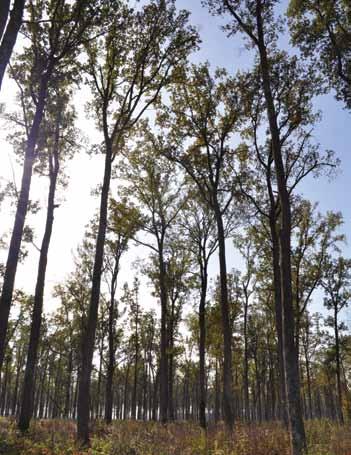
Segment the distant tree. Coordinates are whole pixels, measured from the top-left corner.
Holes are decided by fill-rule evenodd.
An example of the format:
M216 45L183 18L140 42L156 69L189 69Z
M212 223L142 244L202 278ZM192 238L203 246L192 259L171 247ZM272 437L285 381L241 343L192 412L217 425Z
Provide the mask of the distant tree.
M166 268L166 284L168 296L169 309L167 316L167 330L168 378L168 417L171 421L175 419L174 391L175 386L177 353L179 355L179 350L176 345L177 338L179 338L179 327L181 320L183 307L194 285L192 273L193 259L187 249L183 248L183 241L178 238L180 232L174 229L172 239L168 241L167 250L168 250Z
M140 341L140 328L142 316L139 300L139 292L140 282L136 276L131 290L126 282L123 288L123 294L121 301L124 303L128 310L128 317L130 324L131 335L129 340L132 347L134 363L133 372L134 370L131 404L131 419L136 419L137 415L137 394L139 374L139 365L141 348L142 348Z
M189 197L186 205L182 213L182 219L180 222L185 232L185 241L194 258L197 268L197 274L199 283L200 295L198 311L199 337L199 419L201 427L206 428L206 372L205 368L206 362L206 312L208 285L208 272L209 260L216 250L218 246L218 241L216 235L216 226L213 214L203 202L200 197L196 197L196 192L192 198ZM194 190L190 190L192 194Z
M139 226L139 213L134 207L128 206L125 200L118 200L112 199L110 205L110 213L108 222L106 243L104 259L105 264L104 271L104 276L109 288L108 321L108 354L106 378L105 414L104 418L107 423L111 423L112 419L113 391L112 386L115 367L115 361L116 343L118 336L116 325L119 314L116 300L117 282L121 258L128 248L129 241L134 237Z
M330 316L329 325L334 329L335 352L336 374L338 405L337 409L340 422L344 423L341 376L340 334L339 333L341 329L339 315L340 311L349 304L351 296L351 261L340 256L336 258L328 257L324 269L322 284L326 294L324 301L325 306L334 313Z
M252 241L249 236L236 236L234 239L235 244L243 257L245 262L245 267L243 275L240 278L240 284L242 288L243 314L244 354L243 377L244 399L244 417L245 421L250 421L249 381L249 352L248 333L249 311L249 304L255 289L255 249Z
M159 297L161 306L160 370L160 420L166 422L168 418L168 359L167 344L168 340L167 327L170 297L167 280L167 275L169 256L169 245L174 234L173 228L184 204L184 195L181 190L182 182L175 172L175 165L163 157L162 143L158 143L154 135L147 129L147 133L141 137L134 148L129 151L128 156L129 160L122 169L122 176L127 182L125 193L131 198L135 198L135 203L141 214L140 231L146 234L146 238L139 236L135 239L140 245L144 245L152 251L151 264L149 275L155 286L155 293Z
M295 313L295 343L298 356L300 349L301 321L316 289L320 287L324 271L325 261L329 255L338 250L340 242L344 240L344 235L338 234L338 230L342 224L342 217L340 213L329 212L324 216L316 212L316 207L309 202L304 200L295 200L293 204L293 221L294 227L292 235L293 242L292 255L292 277L294 301Z

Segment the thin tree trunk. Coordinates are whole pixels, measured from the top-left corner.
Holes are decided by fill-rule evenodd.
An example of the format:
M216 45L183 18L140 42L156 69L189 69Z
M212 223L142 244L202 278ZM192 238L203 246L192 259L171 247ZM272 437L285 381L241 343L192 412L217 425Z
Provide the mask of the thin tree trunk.
M117 278L119 267L119 260L117 256L115 263L112 276L111 289L109 308L108 333L108 361L106 377L106 386L105 409L105 420L109 425L112 421L113 395L112 384L113 386L113 378L115 366L115 347L114 343L115 335L114 325L115 311L115 295L117 284Z
M220 417L220 392L219 379L218 366L218 362L216 358L215 369L215 404L214 415L215 423L217 423L219 421Z
M90 385L91 379L92 361L94 350L96 327L97 323L101 281L105 240L107 224L108 199L110 184L112 163L111 159L112 155L112 144L108 140L106 147L104 178L101 194L100 211L98 231L93 272L91 295L87 318L82 336L81 351L82 360L79 381L79 386L77 416L77 439L82 446L89 446L89 420L90 398Z
M79 367L78 367L76 380L76 384L75 386L73 403L72 418L74 419L76 418L77 408L78 397L79 383Z
M306 375L307 379L307 384L308 404L308 418L311 419L313 418L312 399L312 393L311 380L310 363L309 361L307 347L305 349Z
M11 360L11 356L7 354L5 362L5 368L4 377L2 382L1 395L1 405L0 412L3 417L5 410L6 396L8 387L9 371Z
M153 392L153 400L152 415L152 419L153 421L157 421L158 400L159 380L160 374L160 370L158 368L156 375L154 383Z
M245 294L244 309L244 369L243 373L244 397L244 419L247 423L250 419L249 412L250 403L249 402L249 380L248 373L249 365L248 342L248 331L247 327L248 323L248 305L249 301L246 288L244 290Z
M334 314L334 326L335 344L336 366L337 391L338 410L338 414L339 418L341 424L344 424L344 419L342 405L342 393L341 376L341 372L340 349L339 332L338 321L338 313L337 308L335 305Z
M60 353L59 358L57 364L57 371L54 384L54 389L53 398L52 403L53 401L52 413L52 417L53 419L58 418L60 417L61 411L59 405L59 399L58 401L60 387L61 385L61 367L62 357Z
M205 367L205 354L206 332L206 306L207 284L207 264L204 264L201 271L201 291L199 309L199 332L200 330L199 339L199 407L199 414L200 426L205 429L206 427L206 393L205 380L206 376Z
M101 337L101 342L99 352L99 366L98 375L97 390L95 404L95 418L98 419L100 418L100 413L101 403L100 398L101 400L101 392L102 372L103 354L103 350L104 336ZM94 408L92 405L92 414L94 414Z
M130 364L128 363L125 376L124 389L124 404L123 415L123 419L126 420L128 416L128 384L129 374Z
M67 375L65 387L65 397L64 414L64 418L69 418L70 411L71 391L72 369L73 371L73 354L71 349L68 356Z
M33 166L35 158L35 149L46 102L48 82L54 65L50 64L42 76L41 81L37 105L33 121L27 141L24 159L23 172L19 197L16 212L13 230L12 232L6 265L0 302L0 372L2 367L5 351L8 322L14 287L16 273L19 257L24 225L28 207L29 197Z
M174 372L175 368L174 363L174 354L173 350L174 348L173 333L173 328L168 328L168 332L170 332L170 338L168 346L168 362L169 366L168 373L168 416L170 421L174 421L174 386Z
M160 419L162 423L167 422L168 406L168 366L167 343L167 292L165 280L166 276L166 270L163 255L163 242L159 247L159 279L160 289L161 311L161 324L160 369L160 376L159 380L160 386Z
M270 229L272 240L272 255L273 275L274 295L275 319L278 344L278 354L279 376L280 394L281 402L280 407L282 415L281 416L287 429L289 425L288 418L288 413L286 391L286 384L283 342L283 317L281 293L280 264L279 241L276 229L277 222L275 204L271 200ZM271 193L271 184L269 181L269 190Z
M12 402L12 415L16 415L17 411L18 393L20 378L20 376L22 368L23 363L24 353L21 347L18 348L16 371L15 382L13 397Z
M1 40L0 49L0 91L1 89L2 83L5 72L10 60L20 27L21 27L24 8L25 0L15 0L5 32L3 32L8 14L6 11L9 7L9 0L2 0L0 1L5 4L0 8L0 36Z
M216 217L218 236L219 257L220 275L220 287L221 291L220 296L222 321L223 339L224 358L223 367L223 400L224 420L227 427L230 431L233 429L234 422L233 403L232 372L232 338L229 311L227 276L225 242L224 230L222 216L219 207L216 207L215 213Z
M23 432L28 430L33 411L33 403L35 384L34 380L41 332L43 301L48 254L54 220L55 198L56 186L59 169L59 144L60 122L60 113L56 120L55 141L53 153L49 157L49 168L50 182L45 230L40 251L40 255L35 292L31 326L30 337L28 348L27 358L22 395L22 402L18 425L18 428Z

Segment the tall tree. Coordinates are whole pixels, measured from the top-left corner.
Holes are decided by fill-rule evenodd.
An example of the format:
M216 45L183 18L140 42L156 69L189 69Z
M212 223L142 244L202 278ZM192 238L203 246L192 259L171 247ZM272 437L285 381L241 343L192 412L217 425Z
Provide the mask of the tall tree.
M40 337L46 272L48 259L48 255L54 221L55 199L58 180L62 178L64 160L73 155L75 130L74 125L74 113L67 107L69 94L58 88L55 94L53 93L47 108L47 118L42 122L40 146L41 150L41 160L47 159L47 163L38 163L45 167L39 171L43 173L48 172L49 182L47 209L45 228L40 250L38 270L34 298L34 302L29 343L22 395L22 402L18 425L21 431L28 430L33 411L34 389L35 385L34 381Z
M201 198L208 206L214 215L216 221L220 271L222 326L224 344L223 399L226 423L228 428L232 429L234 421L232 387L232 336L230 327L225 240L226 236L225 218L228 214L234 197L233 180L229 178L230 172L234 166L235 152L231 147L229 142L238 121L239 111L235 96L232 92L232 80L226 76L225 71L219 70L212 77L208 65L204 64L197 67L185 68L179 75L179 83L172 92L171 107L164 109L159 118L159 123L169 130L168 145L165 156L182 166L198 188ZM185 144L190 140L190 145Z
M240 101L244 108L244 118L248 118L248 123L244 123L242 133L245 143L242 147L242 171L237 177L242 192L256 211L260 214L259 219L265 232L270 236L274 287L274 296L278 342L279 362L283 419L287 424L287 415L285 409L285 372L283 356L283 327L281 295L279 231L280 225L280 205L271 144L270 133L262 140L261 128L267 121L266 108L259 64L250 71L242 73L237 77L238 90L241 94ZM295 57L289 58L285 52L277 52L271 55L271 85L277 112L277 120L280 132L280 142L287 180L288 193L292 203L296 200L294 211L300 206L295 193L301 181L311 174L320 175L323 170L329 171L337 165L331 152L322 153L311 140L311 129L319 116L312 111L311 98L318 88L318 83L310 70L301 65Z
M82 0L78 0L73 3L62 0L52 0L48 3L41 0L32 3L30 14L30 22L25 30L29 40L29 44L18 59L13 75L23 88L20 94L21 102L25 102L27 124L24 120L26 136L23 142L23 170L21 184L5 270L0 303L0 368L1 370L4 354L4 347L17 267L19 259L21 243L24 230L24 225L29 203L29 196L34 163L38 154L37 144L49 94L53 83L58 78L70 78L77 54L82 42L86 40L89 29L94 20L95 16L91 2Z
M264 106L266 113L270 136L271 163L274 164L274 170L277 187L279 206L279 229L277 233L279 245L279 273L282 307L283 347L286 376L286 384L292 455L299 455L307 450L306 439L301 406L299 370L294 335L294 315L291 262L291 242L292 220L290 190L288 185L289 167L287 170L284 163L284 134L282 130L287 123L279 124L279 115L282 106L277 102L274 81L275 72L274 63L278 34L281 28L278 20L274 20L276 0L265 2L261 0L256 0L252 2L244 0L209 0L204 2L214 14L227 15L232 19L224 27L232 34L240 32L246 37L249 47L255 49L259 70L259 79L262 87ZM303 113L300 107L298 112L301 117ZM288 115L286 119L288 123L290 119Z

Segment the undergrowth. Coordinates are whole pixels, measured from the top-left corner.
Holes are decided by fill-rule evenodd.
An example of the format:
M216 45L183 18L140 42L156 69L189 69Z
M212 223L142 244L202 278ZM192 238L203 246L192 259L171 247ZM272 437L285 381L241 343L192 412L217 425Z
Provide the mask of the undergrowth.
M110 427L101 422L94 422L92 429L91 448L87 450L80 450L75 443L75 434L76 426L73 421L53 420L34 421L29 431L23 436L17 432L15 420L2 418L0 422L0 454L13 455L289 455L289 440L287 432L277 423L257 425L247 425L237 424L234 433L229 435L222 425L211 426L206 433L195 424L182 422L165 425L152 422L115 422ZM351 430L349 426L341 427L326 420L306 422L309 451L308 455L351 455Z

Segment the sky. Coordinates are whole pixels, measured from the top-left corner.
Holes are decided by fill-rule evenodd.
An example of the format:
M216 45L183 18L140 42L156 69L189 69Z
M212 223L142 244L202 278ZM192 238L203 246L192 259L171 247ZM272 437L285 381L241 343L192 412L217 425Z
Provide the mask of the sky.
M45 293L45 308L48 312L58 304L50 295L54 285L62 281L73 268L73 255L83 236L86 225L92 217L98 205L98 199L90 193L102 180L103 164L103 156L89 156L84 148L68 165L69 184L64 193L60 190L58 200L60 206L55 212L54 226L48 261L47 282ZM315 139L323 149L333 149L342 162L338 177L333 180L309 178L298 188L304 196L319 203L320 212L324 213L329 210L342 211L345 221L343 232L349 235L351 228L350 184L351 178L351 154L349 148L351 140L351 115L334 98L332 93L314 100L316 109L322 111L322 118L314 133ZM223 23L221 18L211 16L206 9L201 6L200 0L177 0L177 6L191 11L191 23L198 27L202 41L200 50L191 57L194 62L209 61L212 67L225 67L230 74L249 67L251 59L240 38L234 37L228 38L220 28ZM21 170L6 139L10 126L0 119L0 176L3 182L15 180L18 187L20 183ZM30 216L28 221L36 229L36 243L40 245L45 218L47 179L34 177L31 190L31 198L39 200L43 208L35 217ZM28 246L29 254L25 263L19 266L15 285L30 293L34 292L37 264L39 255L34 247ZM134 262L138 257L145 257L146 251L132 246L122 261L119 280L121 287L124 281L131 282L135 271ZM77 125L92 144L98 142L102 139L95 129L93 119L88 119L83 107L78 109L79 120ZM10 81L6 80L0 93L0 102L5 104L6 112L12 111L15 106L15 87ZM14 207L10 207L5 203L1 208L0 234L11 229L14 216ZM241 267L241 260L230 244L228 251L228 269ZM83 105L88 98L85 91L76 93L75 106ZM212 258L211 267L212 275L217 272L216 258ZM145 299L147 305L152 304L149 287ZM344 245L344 255L351 255L350 245ZM1 260L5 260L7 251L1 251ZM282 9L287 5L287 1L283 0ZM147 285L146 281L142 280L144 290ZM316 302L319 309L321 302Z

